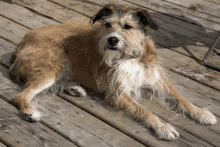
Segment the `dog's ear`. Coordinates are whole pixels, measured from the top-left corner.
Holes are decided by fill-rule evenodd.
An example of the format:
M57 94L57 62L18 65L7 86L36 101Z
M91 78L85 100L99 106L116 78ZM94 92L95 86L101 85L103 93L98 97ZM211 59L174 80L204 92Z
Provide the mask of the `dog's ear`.
M96 14L93 16L93 24L97 21L111 15L113 11L112 12L111 6L112 8L113 4L109 4L107 5Z
M149 14L147 10L143 9L138 9L136 15L137 13L138 18L139 16L139 21L146 26L147 25L149 25L152 29L157 30L158 30L158 26L157 25L153 20Z

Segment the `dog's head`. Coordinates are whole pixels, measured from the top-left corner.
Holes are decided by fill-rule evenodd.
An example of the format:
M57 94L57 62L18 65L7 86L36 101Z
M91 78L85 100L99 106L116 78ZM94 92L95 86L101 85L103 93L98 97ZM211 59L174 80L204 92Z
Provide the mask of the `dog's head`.
M146 34L149 27L157 31L158 27L152 19L146 9L141 9L133 8L129 6L123 5L118 6L114 4L108 4L96 14L93 18L93 23L100 21L101 23L101 27L99 33L100 38L99 45L99 50L102 55L105 62L110 65L115 61L119 59L128 59L138 57L142 55L143 49L143 45L146 38Z

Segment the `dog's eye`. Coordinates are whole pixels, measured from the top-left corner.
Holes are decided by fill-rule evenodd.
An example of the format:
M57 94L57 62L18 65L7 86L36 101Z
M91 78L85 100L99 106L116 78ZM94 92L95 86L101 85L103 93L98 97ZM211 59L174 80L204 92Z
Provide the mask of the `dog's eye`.
M124 27L124 29L128 30L133 29L133 27L129 25L126 24Z
M113 26L109 23L105 23L105 25L108 29L109 28Z

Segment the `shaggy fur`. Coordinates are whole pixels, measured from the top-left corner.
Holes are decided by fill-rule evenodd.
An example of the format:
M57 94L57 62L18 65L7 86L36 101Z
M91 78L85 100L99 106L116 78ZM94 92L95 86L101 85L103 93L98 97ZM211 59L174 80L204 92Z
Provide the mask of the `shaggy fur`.
M162 123L155 115L141 107L136 100L142 96L141 89L146 88L152 88L154 93L166 91L175 97L178 105L182 111L203 124L213 124L217 122L214 116L207 110L201 109L195 106L186 100L179 94L174 89L169 83L162 69L156 62L157 56L154 43L148 35L148 29L151 28L157 30L157 26L146 10L134 8L127 6L118 6L110 3L97 13L92 20L93 26L88 22L72 22L47 26L32 30L24 36L23 41L18 45L16 53L13 56L11 61L10 74L14 80L25 85L25 90L14 97L14 102L27 117L30 121L36 121L40 119L40 114L30 103L33 97L45 89L50 88L55 92L62 92L63 88L71 93L75 88L83 96L87 95L85 91L80 85L96 91L105 92L107 101L113 105L125 110L145 123L150 128L154 130L159 139L171 140L176 138L180 135L171 125Z

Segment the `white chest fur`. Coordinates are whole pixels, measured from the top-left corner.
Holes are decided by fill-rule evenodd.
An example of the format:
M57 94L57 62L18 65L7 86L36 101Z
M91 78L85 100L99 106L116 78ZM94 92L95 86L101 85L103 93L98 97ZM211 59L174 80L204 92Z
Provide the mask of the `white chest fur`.
M160 74L157 68L148 68L144 67L144 65L140 63L135 59L132 59L128 60L121 60L116 62L118 63L114 65L115 70L116 69L114 78L112 80L112 84L115 85L117 84L114 82L120 82L122 87L123 87L123 90L127 92L131 92L131 91L137 94L138 96L140 93L140 87L145 86L143 85L149 86L153 86L158 82L160 78Z

